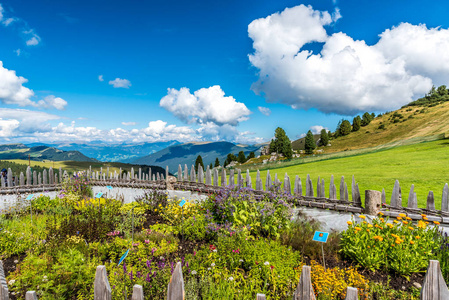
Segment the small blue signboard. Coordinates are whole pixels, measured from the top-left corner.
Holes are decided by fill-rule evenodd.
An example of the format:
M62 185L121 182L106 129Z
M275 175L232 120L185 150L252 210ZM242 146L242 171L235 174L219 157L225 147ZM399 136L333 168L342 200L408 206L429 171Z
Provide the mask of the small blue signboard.
M101 192L100 192L94 197L99 198L104 194Z
M111 190L112 189L114 188L111 186L107 186L107 188Z
M129 248L121 257L119 261L118 266L120 265L127 256L129 252Z
M313 241L317 241L319 242L326 243L328 238L329 233L325 232L316 231L313 238Z
M34 194L32 194L28 195L29 196L25 199L27 200L31 200L34 196Z
M186 201L186 200L183 199L179 204L179 206L183 207L181 206L185 205Z

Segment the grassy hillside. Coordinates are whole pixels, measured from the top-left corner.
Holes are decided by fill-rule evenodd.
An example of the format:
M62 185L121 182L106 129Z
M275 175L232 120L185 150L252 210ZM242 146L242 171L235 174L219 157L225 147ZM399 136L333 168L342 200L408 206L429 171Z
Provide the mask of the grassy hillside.
M293 182L295 175L299 175L305 189L305 179L309 173L316 189L316 182L318 175L325 179L326 185L326 196L329 192L328 187L331 174L336 178L337 191L339 195L339 181L341 176L345 176L350 194L352 175L354 174L364 200L364 193L365 189L380 190L385 189L387 196L387 204L390 200L394 182L397 178L402 186L403 204L406 205L410 186L414 183L420 207L425 207L428 192L432 190L436 197L436 207L440 209L442 189L445 183L449 181L449 169L444 162L449 161L449 140L440 140L397 147L370 153L338 158L330 156L329 159L312 162L306 162L286 167L282 164L272 165L279 168L270 168L270 173L273 179L276 172L282 181L286 171ZM261 176L265 187L266 170L262 170ZM255 187L256 172L252 171L251 176Z
M4 160L17 159L27 160L29 158L36 161L50 160L55 161L87 161L92 162L97 161L84 155L78 151L64 151L53 147L43 146L27 147L22 144L10 144L8 145L0 145L0 159Z

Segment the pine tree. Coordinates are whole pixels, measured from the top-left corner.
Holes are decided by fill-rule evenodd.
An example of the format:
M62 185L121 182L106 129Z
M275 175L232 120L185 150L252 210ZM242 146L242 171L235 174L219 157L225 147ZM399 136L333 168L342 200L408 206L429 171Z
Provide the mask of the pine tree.
M361 126L366 126L373 120L373 116L367 112L365 112L362 117Z
M355 132L359 130L361 126L361 120L360 116L356 116L353 120L352 129L353 132Z
M197 158L196 157L195 166L195 171L198 172L198 167L200 164L203 169L204 171L204 166L202 158L199 154Z
M305 150L306 154L313 154L313 150L316 148L316 144L314 138L314 137L311 131L309 130L305 138Z
M290 159L292 157L293 153L290 140L283 129L279 127L275 130L275 140L270 143L270 151L271 153L273 147L274 152L278 153L279 154L283 154L286 158Z
M327 145L329 141L329 136L326 129L322 129L321 132L320 138L320 142L322 146L327 146Z
M340 134L343 136L348 135L351 131L351 125L349 121L347 120L343 120L340 126Z
M254 152L250 152L247 159L250 160L248 159L255 158L255 153Z
M219 167L220 165L220 163L218 157L217 157L215 161L214 167Z
M238 154L237 162L238 160L238 162L243 164L244 163L246 162L246 157L243 151L240 151Z
M214 168L212 162L211 162L209 166L209 169L212 170Z

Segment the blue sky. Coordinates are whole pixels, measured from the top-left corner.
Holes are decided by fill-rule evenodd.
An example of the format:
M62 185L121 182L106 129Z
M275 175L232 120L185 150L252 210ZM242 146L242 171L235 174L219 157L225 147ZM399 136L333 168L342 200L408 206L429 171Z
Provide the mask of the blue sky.
M348 1L315 0L311 1L189 1L56 1L0 0L0 142L45 142L50 143L102 141L117 143L125 142L190 141L226 140L238 143L257 143L269 140L277 127L283 127L292 141L309 130L318 131L323 127L334 131L338 120L366 111L382 112L396 109L412 100L422 96L434 85L448 84L449 75L449 20L447 16L449 5L446 1Z

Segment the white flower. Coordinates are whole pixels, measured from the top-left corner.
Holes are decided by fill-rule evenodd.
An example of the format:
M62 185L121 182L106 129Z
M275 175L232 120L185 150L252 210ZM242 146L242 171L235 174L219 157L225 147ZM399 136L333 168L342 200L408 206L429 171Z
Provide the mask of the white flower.
M197 273L196 269L195 271L194 269L191 273L192 275L196 275Z
M230 281L234 280L234 279L232 276L227 279Z
M214 267L215 265L215 263L211 263L211 266Z
M269 262L267 261L263 264L265 265L269 265Z
M47 276L45 275L42 277L45 279L47 279Z
M217 252L217 249L214 249L213 252Z
M240 258L239 262L243 262L242 258L241 260Z
M15 280L10 280L9 283L11 285L13 285L15 282Z
M209 268L208 266L208 270L211 270L210 266Z
M14 260L14 263L17 264L18 262L18 260Z

